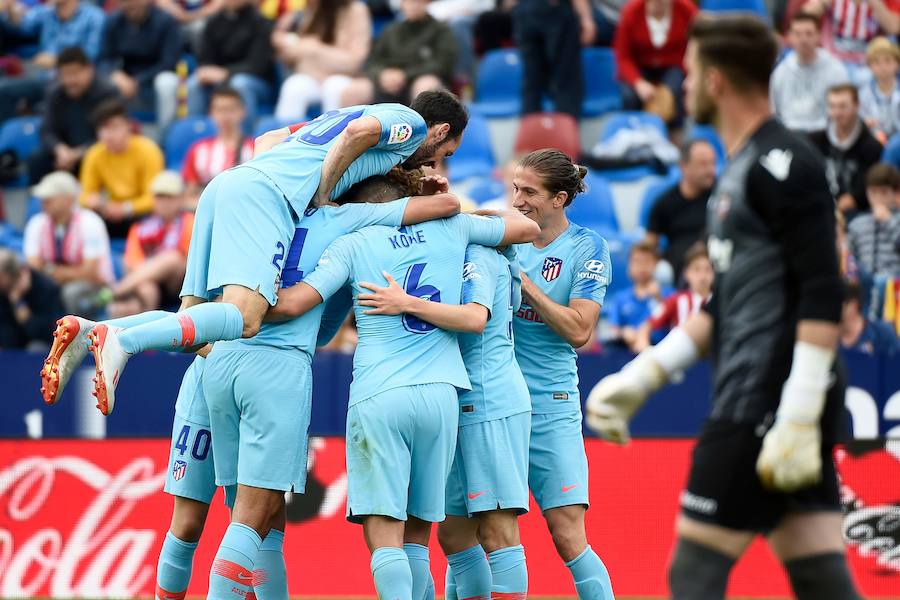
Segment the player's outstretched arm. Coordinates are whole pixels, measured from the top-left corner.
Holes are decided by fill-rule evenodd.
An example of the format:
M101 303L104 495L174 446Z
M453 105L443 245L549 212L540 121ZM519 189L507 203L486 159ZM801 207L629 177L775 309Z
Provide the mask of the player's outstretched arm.
M359 286L371 290L371 293L359 294L357 300L360 306L372 307L363 314L372 315L389 315L410 314L444 330L479 334L483 332L488 318L488 308L474 302L461 305L449 305L410 295L403 289L389 273L383 272L388 284L386 288L367 282L360 282Z
M335 143L329 150L323 162L319 186L312 200L314 206L319 207L328 203L334 188L349 166L367 150L378 144L382 131L381 123L376 117L366 116L351 121L343 132L339 134Z
M292 319L301 316L324 301L318 291L304 282L300 282L279 292L276 305L269 309L265 318L264 322L278 322Z
M713 319L708 313L701 312L692 316L681 326L674 329L658 344L643 351L617 373L609 375L596 384L589 394L586 404L586 421L589 427L606 440L624 445L630 438L629 423L634 414L641 408L649 396L669 382L674 375L690 367L707 349L711 338Z
M403 214L402 225L413 225L427 221L452 217L460 213L460 200L453 194L447 192L428 196L415 196L410 199Z
M534 241L540 235L540 226L536 223L516 210L508 209L503 211L487 210L477 210L473 214L481 216L496 216L501 218L504 222L505 227L503 239L496 245L499 247L515 244L526 243Z

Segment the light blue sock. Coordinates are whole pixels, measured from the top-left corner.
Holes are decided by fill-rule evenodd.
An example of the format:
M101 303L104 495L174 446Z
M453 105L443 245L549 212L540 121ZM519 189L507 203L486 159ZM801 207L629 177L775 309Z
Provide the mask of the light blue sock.
M448 564L446 573L445 590L445 600L458 600L456 581L453 572L452 567Z
M243 331L243 318L238 308L232 304L221 302L207 302L144 324L134 326L124 330L119 337L122 349L131 354L135 354L148 350L171 351L179 351L195 345L218 341L240 339Z
M611 581L607 570L601 559L592 549L589 544L580 555L571 561L564 564L572 574L578 596L581 600L614 600Z
M167 532L160 554L157 567L156 589L155 593L157 600L165 598L184 598L192 574L192 563L197 544L182 541L170 532Z
M376 549L372 554L370 566L379 600L412 600L412 575L407 555L403 549L392 547L382 547Z
M523 600L527 594L528 576L523 545L518 545L497 550L488 554L488 559L492 576L492 598L502 600Z
M459 600L482 599L490 599L492 582L490 566L486 559L484 551L481 545L476 545L464 551L447 556L448 563L452 569L457 588L456 592Z
M262 541L257 532L251 528L239 523L231 523L227 529L214 560L210 575L208 600L244 600L248 593L253 593L253 569L256 557Z
M430 561L428 548L419 544L405 543L404 550L407 555L409 562L413 580L412 595L413 593L413 600L434 600L435 595L433 578L430 569Z
M283 550L284 533L272 528L263 540L256 557L253 571L254 581L254 589L257 600L288 600L288 591L286 575L286 569Z
M158 320L167 316L175 314L167 311L154 310L115 319L100 321L104 324L121 328L127 328ZM79 332L86 337L93 329L93 327L87 327Z

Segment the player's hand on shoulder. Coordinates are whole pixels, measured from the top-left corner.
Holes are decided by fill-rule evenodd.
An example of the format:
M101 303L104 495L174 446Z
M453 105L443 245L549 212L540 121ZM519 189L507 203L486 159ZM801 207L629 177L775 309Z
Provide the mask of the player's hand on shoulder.
M421 194L425 196L430 195L442 194L449 193L449 182L446 177L439 175L429 175L421 178L422 189Z
M590 428L603 438L611 442L624 445L630 441L629 423L634 414L642 407L651 393L664 385L668 377L656 361L645 352L639 355L619 371L605 377L593 387L586 402L587 423Z
M782 492L792 492L818 483L822 476L821 443L821 433L818 423L799 423L784 419L779 419L764 437L761 451L756 464L757 472L764 486Z

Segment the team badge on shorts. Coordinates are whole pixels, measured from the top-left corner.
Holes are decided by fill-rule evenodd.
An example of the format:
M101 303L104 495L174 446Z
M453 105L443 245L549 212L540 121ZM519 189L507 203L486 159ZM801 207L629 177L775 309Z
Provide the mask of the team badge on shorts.
M561 258L549 257L544 260L542 271L542 277L548 282L555 280L560 275L563 262Z
M391 126L390 135L388 140L388 144L395 144L402 143L410 139L412 135L412 128L409 124L403 123L399 123Z
M179 481L185 476L187 464L185 461L178 460L174 463L172 476L175 481Z

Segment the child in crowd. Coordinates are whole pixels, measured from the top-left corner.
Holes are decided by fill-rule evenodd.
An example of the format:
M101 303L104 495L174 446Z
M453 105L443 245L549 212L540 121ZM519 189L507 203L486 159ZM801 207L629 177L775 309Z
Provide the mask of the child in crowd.
M878 37L868 44L866 59L873 76L872 80L860 88L860 113L865 123L876 137L883 143L900 129L900 89L897 78L900 67L900 49L885 37Z

